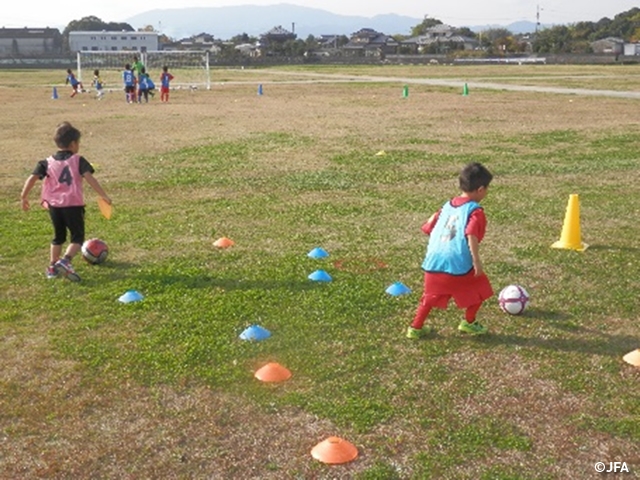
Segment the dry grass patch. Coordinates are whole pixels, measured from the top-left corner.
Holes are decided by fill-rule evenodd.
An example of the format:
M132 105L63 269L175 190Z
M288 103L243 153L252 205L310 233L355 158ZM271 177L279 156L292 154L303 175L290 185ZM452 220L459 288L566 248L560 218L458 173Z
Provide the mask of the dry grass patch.
M347 478L372 463L366 457L354 464L329 470L311 458L310 451L314 445L336 431L331 423L292 408L257 409L249 400L198 386L163 386L144 388L134 382L110 383L109 379L95 379L87 376L79 364L54 358L48 351L45 339L27 339L4 336L2 352L3 365L20 367L2 370L3 392L0 403L4 418L0 475L4 478L77 478L100 477L136 478L144 477L211 478ZM20 399L29 399L20 405Z

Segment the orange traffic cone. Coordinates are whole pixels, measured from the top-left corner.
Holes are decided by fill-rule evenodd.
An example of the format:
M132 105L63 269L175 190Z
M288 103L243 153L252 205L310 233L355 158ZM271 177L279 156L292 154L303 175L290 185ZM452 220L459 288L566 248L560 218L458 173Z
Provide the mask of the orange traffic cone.
M552 248L567 249L578 251L585 251L589 246L581 241L580 215L579 196L571 193L567 207L562 231L560 240L552 244Z
M640 367L640 349L637 349L623 356L623 360L628 363L634 366L639 367Z
M226 237L222 237L214 242L213 246L220 248L227 248L233 246L235 243L230 239Z
M311 452L313 458L327 464L340 464L349 462L355 459L358 455L358 451L356 447L349 442L338 437L332 436L321 442L314 447Z
M287 380L293 375L288 369L277 363L272 362L265 365L256 371L254 375L256 378L264 382L279 382Z

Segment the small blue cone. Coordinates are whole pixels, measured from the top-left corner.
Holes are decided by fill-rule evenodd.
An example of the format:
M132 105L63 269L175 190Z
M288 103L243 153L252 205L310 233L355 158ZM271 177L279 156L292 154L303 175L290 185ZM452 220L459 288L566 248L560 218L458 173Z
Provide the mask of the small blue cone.
M122 303L130 303L140 301L144 298L140 293L134 290L128 290L127 292L120 297L119 296L119 301Z
M332 278L328 273L323 270L317 270L308 276L309 279L313 281L320 282L331 282Z
M58 95L57 88L55 87L53 87L52 96L51 98L55 100L58 99Z
M259 96L263 95L263 88L262 84L259 84L258 87L257 93Z
M239 338L243 340L252 341L260 341L269 338L271 335L270 331L258 325L252 325L244 330L240 335Z
M325 250L319 247L317 247L313 249L306 255L309 257L315 259L320 259L328 257L330 255Z
M401 282L395 282L386 289L386 293L393 296L398 296L407 294L411 293L411 290Z

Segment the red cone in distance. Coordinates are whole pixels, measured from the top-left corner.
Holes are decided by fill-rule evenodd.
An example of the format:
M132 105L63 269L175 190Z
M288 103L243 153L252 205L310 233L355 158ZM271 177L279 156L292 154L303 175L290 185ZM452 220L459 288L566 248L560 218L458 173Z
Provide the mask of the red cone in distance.
M349 442L338 437L332 436L316 445L311 451L313 458L327 464L340 464L349 462L355 459L358 455L358 451L356 447Z

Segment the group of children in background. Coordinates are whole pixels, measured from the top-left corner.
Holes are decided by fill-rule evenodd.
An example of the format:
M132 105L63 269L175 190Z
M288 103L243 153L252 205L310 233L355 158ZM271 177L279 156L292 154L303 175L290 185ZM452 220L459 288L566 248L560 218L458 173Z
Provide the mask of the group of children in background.
M149 99L149 95L154 96L155 92L155 84L147 73L144 64L135 55L133 65L126 64L123 74L124 89L127 103L136 103L136 91L137 93L137 103L142 103L142 98L147 104ZM170 82L174 78L168 71L168 66L163 66L160 78L161 86L161 102L168 102L169 96Z
M142 103L142 98L148 104L150 94L153 97L155 93L155 84L149 76L142 62L135 55L133 65L127 63L122 75L124 86L125 96L127 103ZM170 83L174 77L168 70L168 66L163 66L160 78L161 88L161 94L160 98L162 102L169 102ZM73 90L71 96L74 97L79 91L86 92L81 82L76 78L71 69L67 69L67 75L66 84L70 84ZM92 83L96 90L96 97L99 101L103 98L105 85L100 76L99 70L95 69Z

